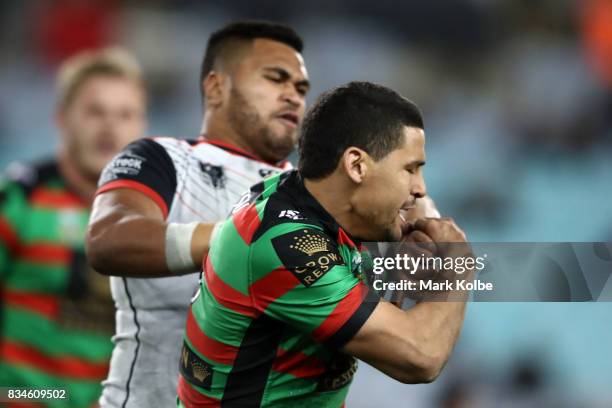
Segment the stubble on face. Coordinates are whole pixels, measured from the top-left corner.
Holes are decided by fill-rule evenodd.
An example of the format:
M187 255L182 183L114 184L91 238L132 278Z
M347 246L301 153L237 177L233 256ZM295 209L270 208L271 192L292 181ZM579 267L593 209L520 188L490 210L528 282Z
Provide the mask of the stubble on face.
M228 114L230 125L237 134L241 135L255 153L264 160L275 163L284 159L294 150L297 139L296 132L288 129L281 135L275 135L264 117L263 119L255 107L250 103L238 89L233 88L230 93L230 100L228 106Z

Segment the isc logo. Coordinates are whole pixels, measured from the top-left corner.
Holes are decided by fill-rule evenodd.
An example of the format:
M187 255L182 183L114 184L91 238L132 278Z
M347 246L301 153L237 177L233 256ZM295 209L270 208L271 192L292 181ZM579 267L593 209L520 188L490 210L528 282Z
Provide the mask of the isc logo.
M299 220L304 219L301 215L299 211L293 210L284 210L280 212L278 217L281 218L288 218L294 220Z

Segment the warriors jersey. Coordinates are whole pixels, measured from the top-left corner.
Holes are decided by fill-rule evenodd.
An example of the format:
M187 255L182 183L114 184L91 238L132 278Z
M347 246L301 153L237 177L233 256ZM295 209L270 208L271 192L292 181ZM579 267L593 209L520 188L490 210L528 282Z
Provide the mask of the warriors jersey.
M228 216L232 207L249 187L270 174L279 172L290 164L279 167L265 163L232 146L219 142L202 139L191 141L168 138L141 139L128 146L108 164L100 179L98 194L121 188L136 190L152 199L160 208L167 222L216 222ZM116 333L113 339L115 345L109 373L100 402L103 407L166 407L175 405L178 374L178 364L189 303L198 285L198 273L165 278L135 278L111 277L111 288L116 307Z

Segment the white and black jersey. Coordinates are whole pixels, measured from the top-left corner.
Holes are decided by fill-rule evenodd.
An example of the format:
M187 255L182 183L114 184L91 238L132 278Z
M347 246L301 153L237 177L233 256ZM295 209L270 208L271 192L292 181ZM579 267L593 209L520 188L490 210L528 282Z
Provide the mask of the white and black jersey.
M280 167L265 163L232 146L216 141L199 140L189 141L172 138L140 139L129 145L107 165L100 179L98 194L114 189L125 188L136 190L150 197L160 208L168 222L216 222L228 216L232 207L249 187L268 175L290 168L288 161ZM189 303L198 285L198 273L170 278L133 278L111 277L111 288L116 307L116 333L113 339L115 344L109 373L100 402L102 407L164 407L175 406L179 356Z

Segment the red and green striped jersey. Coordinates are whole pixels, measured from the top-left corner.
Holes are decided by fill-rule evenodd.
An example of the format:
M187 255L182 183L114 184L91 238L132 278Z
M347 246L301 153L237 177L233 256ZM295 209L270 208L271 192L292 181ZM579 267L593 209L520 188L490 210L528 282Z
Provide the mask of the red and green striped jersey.
M112 350L111 336L114 328L114 311L107 278L96 273L87 266L84 251L84 240L89 214L89 206L68 188L54 161L36 166L12 166L0 186L0 385L6 387L51 388L66 389L68 400L51 400L35 406L64 407L93 407L101 392L101 381L105 378Z
M180 363L181 374L178 390L178 407L272 407L295 406L342 407L358 363L354 358L339 351L355 334L368 318L379 300L361 280L361 254L358 242L348 236L305 188L298 172L293 171L274 176L251 188L216 235L204 266L199 292L195 295L189 312Z

